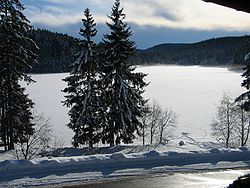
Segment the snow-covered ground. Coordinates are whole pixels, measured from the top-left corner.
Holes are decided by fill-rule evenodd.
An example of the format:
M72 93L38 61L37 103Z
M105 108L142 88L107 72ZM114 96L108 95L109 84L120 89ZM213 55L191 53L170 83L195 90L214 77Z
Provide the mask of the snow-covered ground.
M147 81L151 83L146 90L145 97L157 101L164 107L169 107L178 113L178 126L174 134L175 136L168 144L162 145L149 145L145 146L137 145L123 145L110 148L106 147L86 148L79 149L67 148L60 148L49 152L47 157L32 159L34 160L15 160L14 152L4 152L0 150L0 187L46 186L50 185L67 184L76 184L88 181L92 181L107 180L120 177L129 176L138 176L149 174L175 172L191 172L199 170L210 170L245 167L250 168L250 151L244 148L240 149L230 150L221 147L214 142L210 134L210 129L209 125L215 113L217 103L221 97L224 91L230 91L236 95L242 92L240 85L241 79L239 73L230 72L225 68L200 67L196 66L185 67L183 66L151 66L147 67L140 67L139 70L148 74ZM67 74L45 74L32 76L38 82L28 87L27 91L36 103L38 112L43 112L45 116L50 117L53 125L54 134L58 139L63 138L66 145L70 147L70 141L73 134L66 126L68 119L67 113L68 109L62 106L61 101L64 100L62 90L66 85L61 81ZM185 145L179 146L179 141L184 141ZM138 139L135 144L142 142Z
M16 186L20 187L29 186L42 186L68 184L76 184L84 182L106 180L128 176L139 176L147 174L165 173L172 172L187 172L212 170L228 168L250 167L250 151L244 148L231 150L225 149L214 143L208 142L198 142L188 137L183 136L168 144L164 145L138 146L128 145L130 146L117 146L110 148L107 147L90 149L90 148L75 149L71 148L64 148L58 149L50 153L50 156L29 160L3 160L10 159L13 153L0 153L0 187L11 187ZM179 146L181 140L185 142L185 145Z

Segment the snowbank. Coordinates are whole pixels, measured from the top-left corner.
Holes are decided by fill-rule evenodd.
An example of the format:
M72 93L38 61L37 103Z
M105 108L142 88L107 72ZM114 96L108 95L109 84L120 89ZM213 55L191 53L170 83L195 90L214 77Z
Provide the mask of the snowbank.
M147 173L169 172L178 171L187 171L222 168L247 167L250 165L250 151L246 150L211 149L205 152L177 152L175 151L161 152L154 150L147 152L126 154L119 152L112 154L100 154L85 156L61 157L49 157L30 160L8 160L0 162L0 186L16 186L14 185L32 186L64 183L68 183L84 181L92 179L112 178L121 176L134 175L141 175Z

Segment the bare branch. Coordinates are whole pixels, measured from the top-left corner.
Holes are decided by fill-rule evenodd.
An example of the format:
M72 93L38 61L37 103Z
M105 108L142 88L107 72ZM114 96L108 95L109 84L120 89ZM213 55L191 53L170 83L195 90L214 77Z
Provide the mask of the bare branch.
M34 118L35 129L32 135L26 135L26 138L21 142L16 144L15 150L16 156L19 159L31 159L37 155L42 153L48 147L49 143L51 140L51 136L52 132L51 125L48 119L45 119L43 115L35 115Z

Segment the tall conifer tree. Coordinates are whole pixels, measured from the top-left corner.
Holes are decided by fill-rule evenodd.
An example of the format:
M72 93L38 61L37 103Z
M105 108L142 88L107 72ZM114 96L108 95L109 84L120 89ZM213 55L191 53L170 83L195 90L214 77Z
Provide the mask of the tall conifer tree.
M106 111L105 120L103 127L103 143L109 143L111 147L116 144L120 144L122 142L127 143L131 143L135 137L135 132L138 131L141 125L139 118L142 114L143 108L146 102L143 98L142 95L144 88L147 84L143 80L146 75L135 71L135 67L127 61L129 57L133 55L135 51L135 43L129 39L133 34L125 21L124 23L125 15L122 8L120 8L120 1L116 0L112 8L110 19L112 23L106 23L111 32L103 37L105 51L104 56L105 61L102 68L103 76L102 74L103 93L102 91L103 100Z
M243 67L244 73L243 71L242 77L246 78L244 79L241 85L241 86L246 88L247 90L246 92L239 96L236 100L236 102L239 102L242 109L244 109L246 111L250 111L250 52L245 56L244 61L245 59L245 66Z
M64 79L64 81L68 82L68 87L64 89L64 92L70 94L66 98L65 104L72 109L69 111L70 121L68 127L72 129L75 134L73 138L73 144L75 147L79 147L79 145L89 144L89 147L93 147L93 144L99 142L100 133L99 120L99 115L98 111L99 107L99 100L98 79L98 68L96 60L96 54L95 50L96 46L92 39L94 36L95 38L97 32L95 28L96 25L92 16L88 8L84 12L85 19L82 18L83 26L80 30L80 34L83 38L79 44L81 50L78 55L78 59L74 62L72 66L72 70L70 76Z
M20 86L19 81L22 80L28 82L32 81L31 77L26 74L26 72L36 60L37 55L36 54L38 48L32 40L27 37L27 32L31 30L29 22L22 12L25 9L19 0L1 0L0 3L0 134L1 140L4 142L6 150L14 149L14 144L26 138L25 135L33 133L33 124L31 123L32 117L31 109L33 106L33 102L29 99L27 94L24 94L25 89Z

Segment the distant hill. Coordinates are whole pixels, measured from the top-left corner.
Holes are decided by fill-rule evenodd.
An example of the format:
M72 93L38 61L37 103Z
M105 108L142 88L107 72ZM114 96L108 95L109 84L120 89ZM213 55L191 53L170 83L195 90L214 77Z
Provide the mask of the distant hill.
M164 56L174 50L187 45L189 44L181 43L166 43L164 44L160 44L149 48L144 50L137 50L136 54L128 60L134 64L157 64L165 62L164 60L165 58Z
M189 44L183 43L170 43L162 44L143 50L138 49L135 55L128 60L134 64L167 64L190 65L242 65L244 56L250 49L250 36L241 36L239 37L225 37L207 40L201 42ZM74 54L79 51L79 47L77 45L79 40L73 37L63 34L52 32L45 30L38 29L31 32L30 36L37 44L40 49L39 56L39 63L33 66L32 73L47 73L68 72L70 64L74 62L75 58Z
M134 57L130 59L131 62L135 62L135 64L168 64L191 65L242 65L244 56L250 49L250 36L241 36L239 37L221 37L223 38L212 39L196 43L188 44L161 44L145 50L141 50L137 52Z
M160 44L149 48L143 51L148 52L161 52L165 51L166 53L166 51L174 49L187 45L186 43L167 43L163 44Z

